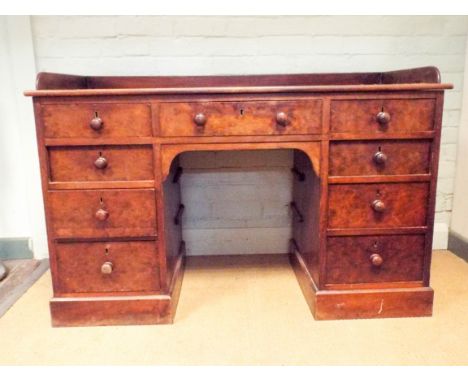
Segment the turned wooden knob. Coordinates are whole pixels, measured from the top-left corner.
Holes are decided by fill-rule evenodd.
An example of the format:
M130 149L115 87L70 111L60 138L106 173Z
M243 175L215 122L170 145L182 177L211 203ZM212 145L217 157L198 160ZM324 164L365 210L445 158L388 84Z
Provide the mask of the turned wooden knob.
M207 121L207 117L203 113L199 113L195 115L194 120L194 121L197 126L197 127L202 128L204 127Z
M108 162L106 158L102 156L100 156L95 160L94 164L97 169L104 169L108 166Z
M102 129L103 125L103 120L99 117L94 117L90 122L90 126L93 130L97 131Z
M102 208L101 208L97 210L95 214L96 219L100 221L104 221L108 219L109 215L109 212Z
M283 127L284 127L287 125L288 121L288 117L286 113L282 112L278 112L276 115L276 118L277 124Z
M389 113L387 112L382 111L378 113L376 117L378 123L382 125L388 124L389 123L391 118Z
M106 262L102 264L101 269L101 273L104 274L111 274L113 270L113 263L111 262Z
M372 265L376 267L380 267L381 266L383 262L383 258L378 254L376 253L372 253L374 254L371 254L370 258L369 258Z
M386 154L381 151L377 151L374 155L373 157L373 161L377 164L382 165L386 163L387 159L388 159Z
M373 210L377 212L381 212L385 211L385 203L381 200L377 199L372 202L372 206Z

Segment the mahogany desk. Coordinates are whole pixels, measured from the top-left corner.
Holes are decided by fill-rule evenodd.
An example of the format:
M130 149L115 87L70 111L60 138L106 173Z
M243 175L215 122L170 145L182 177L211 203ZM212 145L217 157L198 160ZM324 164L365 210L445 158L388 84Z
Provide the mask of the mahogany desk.
M438 68L426 67L385 73L317 74L193 77L100 77L39 73L36 90L24 93L33 97L47 226L54 294L50 304L54 326L172 323L183 278L185 248L181 230L181 217L184 208L180 196L178 155L189 151L294 149L294 168L293 199L290 204L293 215L293 234L290 241L290 259L307 302L316 319L372 318L432 315L433 293L429 283L436 188L444 90L453 86L441 83Z

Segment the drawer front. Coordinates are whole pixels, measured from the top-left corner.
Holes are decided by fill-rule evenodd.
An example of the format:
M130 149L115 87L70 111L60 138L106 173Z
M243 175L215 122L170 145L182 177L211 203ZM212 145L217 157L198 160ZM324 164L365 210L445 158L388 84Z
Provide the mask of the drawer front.
M322 106L321 100L297 101L272 101L250 102L211 102L189 103L161 103L159 110L159 123L162 136L213 136L236 135L265 135L298 134L321 134Z
M423 280L423 272L425 239L423 235L391 235L387 236L363 236L329 237L327 243L326 284L345 284L391 282L418 281Z
M76 147L49 147L49 165L50 169L49 176L50 181L54 182L109 181L121 181L150 180L154 179L153 160L152 146L98 146Z
M328 228L354 228L417 227L426 225L426 210L429 194L429 183L397 183L393 184L363 184L329 185L329 193Z
M95 138L118 137L147 137L152 136L151 117L151 108L149 104L80 103L71 104L50 104L42 105L41 111L44 127L44 134L45 138Z
M434 130L434 121L435 101L432 99L409 99L377 100L342 100L332 101L331 106L331 133L372 134L378 135L419 132Z
M373 175L397 175L420 174L429 174L431 147L431 141L390 141L382 140L380 141L335 141L330 144L330 150L329 171L331 176L350 176Z
M142 292L159 290L159 272L156 242L152 241L136 241L134 242L108 242L86 243L62 243L56 245L57 278L58 282L56 289L61 293L123 292Z
M105 190L75 191L50 191L48 195L49 201L49 212L55 237L117 237L152 236L156 235L156 211L154 190L145 189L143 190Z

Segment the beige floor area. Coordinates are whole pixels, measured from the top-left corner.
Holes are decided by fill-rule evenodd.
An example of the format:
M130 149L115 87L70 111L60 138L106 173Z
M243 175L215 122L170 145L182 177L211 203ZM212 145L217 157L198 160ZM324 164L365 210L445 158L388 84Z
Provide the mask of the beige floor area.
M0 320L0 364L169 364L174 365L197 364L266 364L294 365L407 364L468 365L468 263L445 251L437 251L434 255L432 270L432 284L436 291L434 316L429 318L356 320L344 321L314 321L304 300L298 285L285 257L272 256L244 257L189 258L175 324L163 326L96 327L78 328L50 328L48 301L51 294L50 274L46 273Z

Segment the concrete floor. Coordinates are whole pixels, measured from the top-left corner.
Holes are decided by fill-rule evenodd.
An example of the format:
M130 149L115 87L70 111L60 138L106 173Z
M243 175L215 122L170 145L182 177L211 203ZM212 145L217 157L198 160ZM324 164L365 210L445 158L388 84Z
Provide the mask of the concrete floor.
M310 313L286 258L277 256L189 258L175 324L158 326L96 327L76 328L51 328L47 301L51 295L50 273L46 273L0 320L0 364L168 364L172 365L203 364L238 365L242 364L273 365L468 365L468 264L447 251L435 251L432 266L432 285L436 292L433 318L418 318L328 321L314 321Z

